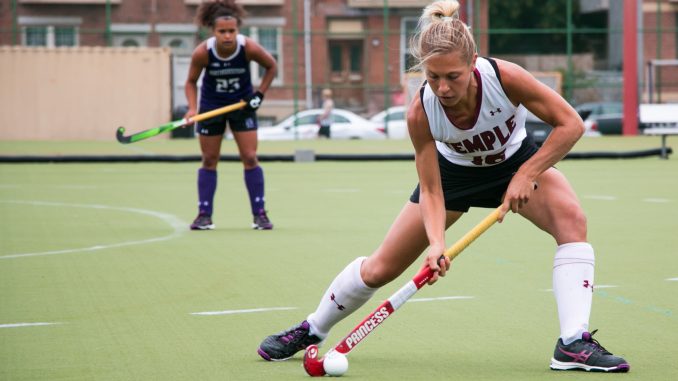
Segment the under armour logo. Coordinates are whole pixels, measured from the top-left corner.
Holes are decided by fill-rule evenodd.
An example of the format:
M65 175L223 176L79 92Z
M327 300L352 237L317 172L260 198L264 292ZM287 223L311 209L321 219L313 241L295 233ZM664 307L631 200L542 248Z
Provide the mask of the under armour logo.
M261 99L259 97L255 97L251 99L249 103L250 107L255 109L259 107L261 103Z
M491 116L495 116L495 114L501 113L501 108L497 108L496 110L490 111Z
M337 302L334 294L332 292L330 299L336 304L338 309L341 311L342 311L346 308L345 307Z
M583 287L586 288L591 288L592 292L593 291L594 285L589 282L589 280L584 280L583 283Z

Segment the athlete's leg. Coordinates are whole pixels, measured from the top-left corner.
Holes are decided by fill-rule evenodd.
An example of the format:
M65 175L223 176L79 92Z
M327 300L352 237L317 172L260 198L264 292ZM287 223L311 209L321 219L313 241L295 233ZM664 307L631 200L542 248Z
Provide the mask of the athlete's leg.
M628 371L629 367L624 359L614 356L603 350L591 338L589 331L589 323L594 283L594 269L595 259L593 247L586 241L587 231L586 218L575 193L564 175L552 167L537 178L539 186L527 204L518 212L539 227L553 236L558 246L554 260L553 271L553 288L558 310L561 332L551 364L552 369L579 369L609 371Z
M257 157L258 142L256 130L250 130L248 131L233 131L234 139L237 145L241 161L245 170L256 168L259 165Z
M381 244L370 257L365 260L361 269L361 277L369 287L380 287L392 281L404 272L421 254L429 244L418 204L407 202L390 228ZM448 228L462 216L463 212L446 211L446 228Z
M347 266L333 281L321 299L316 311L309 315L308 320L311 325L311 331L323 338L335 324L359 308L368 301L377 289L398 277L418 258L428 245L427 238L418 204L408 202L401 211L387 233L381 245L368 258L360 257ZM461 212L448 212L447 222L449 226L461 216Z
M408 202L401 211L389 230L383 242L369 258L358 258L352 262L338 274L324 294L316 310L308 316L307 320L289 330L267 337L262 343L257 353L267 360L287 359L310 344L315 344L322 340L333 326L366 303L378 288L393 280L406 270L429 245L418 204ZM447 212L447 227L455 222L464 213L458 212Z
M586 219L575 193L566 179L558 170L551 168L542 174L538 179L539 187L520 213L540 228L553 236L558 246L553 266L553 288L558 307L562 338L565 344L581 338L583 333L588 331L589 318L591 307L594 270L594 250L586 241Z
M199 140L202 156L202 165L198 172L198 177L199 213L204 215L211 216L213 211L213 203L217 182L217 167L219 159L222 136L218 135L213 136L199 135Z
M536 226L550 234L556 241L558 245L574 242L585 242L587 238L587 232L586 217L581 207L576 194L563 174L555 168L550 168L537 178L539 186L527 204L518 212L536 225Z
M240 158L244 167L244 180L248 192L252 214L254 218L253 228L258 229L263 229L265 230L272 229L273 225L267 217L265 208L264 175L263 170L259 165L257 157L257 147L258 143L256 130L250 130L248 131L234 131L233 134L238 147Z

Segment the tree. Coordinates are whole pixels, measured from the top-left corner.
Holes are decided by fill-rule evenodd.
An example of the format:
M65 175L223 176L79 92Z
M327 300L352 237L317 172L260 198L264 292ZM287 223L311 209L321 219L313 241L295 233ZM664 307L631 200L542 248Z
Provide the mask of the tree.
M607 27L607 11L585 14L579 13L579 1L573 0L516 0L511 2L501 1L491 1L489 9L489 24L492 31L489 37L490 50L491 54L566 54L567 34L567 2L572 1L572 23L574 28L598 28L603 32ZM573 52L584 52L593 51L599 54L605 54L606 38L605 33L580 33L575 30L573 36ZM526 29L530 32L519 31L515 29Z

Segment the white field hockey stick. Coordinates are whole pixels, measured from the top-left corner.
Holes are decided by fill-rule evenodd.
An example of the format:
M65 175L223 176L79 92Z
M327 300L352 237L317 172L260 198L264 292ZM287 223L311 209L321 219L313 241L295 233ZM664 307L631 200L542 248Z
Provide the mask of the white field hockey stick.
M435 272L426 266L405 285L380 305L355 327L351 331L348 335L337 344L322 358L318 358L318 349L316 345L309 346L306 350L304 358L304 367L309 376L321 376L326 375L323 364L324 358L331 355L333 351L346 355L352 350L408 300L413 295L428 282ZM442 254L452 260L458 255L479 236L492 226L498 220L499 212L498 207Z

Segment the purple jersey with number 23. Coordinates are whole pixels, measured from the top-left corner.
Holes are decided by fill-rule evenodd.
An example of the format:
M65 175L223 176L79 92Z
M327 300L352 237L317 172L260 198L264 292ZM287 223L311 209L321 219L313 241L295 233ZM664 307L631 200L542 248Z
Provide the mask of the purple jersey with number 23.
M249 62L246 57L245 48L245 44L246 40L244 35L238 35L236 39L237 45L235 52L228 57L220 57L215 48L216 38L211 36L206 42L209 59L208 65L205 69L202 81L200 100L200 111L201 113L235 103L241 100L253 92L249 67Z

